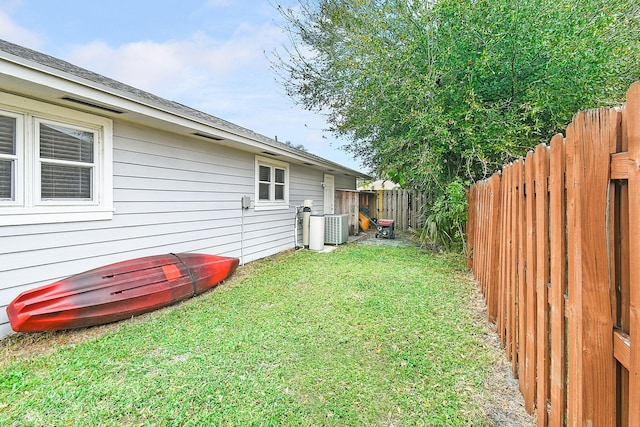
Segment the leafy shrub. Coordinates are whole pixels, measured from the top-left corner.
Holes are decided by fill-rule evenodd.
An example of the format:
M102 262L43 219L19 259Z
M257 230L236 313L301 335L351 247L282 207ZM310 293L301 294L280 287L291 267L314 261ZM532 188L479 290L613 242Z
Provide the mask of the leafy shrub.
M448 250L460 250L464 251L466 247L466 243L464 235L464 229L467 219L467 202L465 186L460 180L456 180L449 183L445 188L445 192L438 197L435 202L429 209L430 213L427 216L425 224L420 233L420 240L434 247L443 247Z

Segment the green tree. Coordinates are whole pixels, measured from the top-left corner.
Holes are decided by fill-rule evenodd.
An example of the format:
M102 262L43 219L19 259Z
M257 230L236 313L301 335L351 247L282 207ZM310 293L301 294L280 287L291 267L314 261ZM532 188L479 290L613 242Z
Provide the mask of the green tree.
M288 94L309 110L326 113L332 131L348 141L347 150L358 156L378 175L406 182L410 187L431 193L434 204L452 182L470 182L488 176L504 164L565 128L574 113L582 109L620 103L629 84L640 77L640 4L635 0L299 0L299 7L281 10L293 47L274 56L274 65Z

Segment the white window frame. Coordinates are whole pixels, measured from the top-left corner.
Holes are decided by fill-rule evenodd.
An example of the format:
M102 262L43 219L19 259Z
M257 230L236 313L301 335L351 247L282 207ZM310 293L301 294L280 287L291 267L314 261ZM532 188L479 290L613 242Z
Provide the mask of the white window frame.
M255 210L265 210L288 209L289 205L290 172L288 163L259 156L256 156L255 161ZM260 200L259 188L260 186L260 174L259 172L260 166L268 167L271 169L270 192L269 200ZM284 180L284 200L275 200L275 168L284 170L285 175Z
M113 218L113 123L110 119L5 93L0 93L0 114L17 118L16 147L14 179L14 200L0 200L0 225L38 224L83 221L108 220ZM39 123L51 124L90 132L94 134L94 150L91 200L59 199L41 200L40 193L41 186L40 179L41 163L39 145Z

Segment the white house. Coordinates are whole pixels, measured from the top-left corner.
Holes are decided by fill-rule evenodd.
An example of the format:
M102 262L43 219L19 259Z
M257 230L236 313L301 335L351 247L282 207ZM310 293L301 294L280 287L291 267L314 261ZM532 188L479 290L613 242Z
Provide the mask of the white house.
M314 155L296 149L226 121L126 85L52 57L0 40L0 338L11 332L4 307L22 291L102 265L143 256L174 252L197 252L239 257L244 263L294 247L295 208L308 199L314 200L313 214L334 213L335 189L355 190L357 178L371 179L371 177Z

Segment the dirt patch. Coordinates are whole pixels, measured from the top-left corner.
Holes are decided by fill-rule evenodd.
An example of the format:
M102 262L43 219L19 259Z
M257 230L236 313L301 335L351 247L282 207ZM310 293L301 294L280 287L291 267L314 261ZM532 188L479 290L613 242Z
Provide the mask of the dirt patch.
M99 337L121 326L120 324L114 323L110 324L74 330L40 332L34 333L16 333L8 336L0 340L0 368L13 360L52 353L62 347L82 343Z
M478 322L483 325L483 334L481 338L485 345L495 350L496 356L492 362L491 372L484 385L484 393L480 393L477 397L478 402L495 427L532 427L537 425L535 418L526 412L523 396L520 392L518 379L513 377L511 363L507 358L493 323L488 322L486 308L482 294L476 289L473 294L470 308L475 312Z
M394 238L375 237L375 230L369 230L365 232L360 232L359 236L350 236L349 242L364 245L391 246L420 246L420 244L412 240L409 232L399 230L395 230L394 234Z

